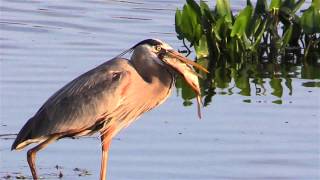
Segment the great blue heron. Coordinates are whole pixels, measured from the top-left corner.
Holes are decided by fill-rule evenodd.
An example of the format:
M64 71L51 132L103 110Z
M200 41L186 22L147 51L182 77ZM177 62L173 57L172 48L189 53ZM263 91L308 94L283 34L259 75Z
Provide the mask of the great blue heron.
M200 70L207 72L205 68L188 59L173 49L168 44L156 39L148 39L138 43L118 56L81 75L66 85L51 96L42 106L33 117L29 119L20 131L15 140L12 146L12 150L19 150L32 143L40 143L27 152L27 159L33 178L38 179L36 171L35 162L36 153L47 146L48 144L65 137L77 137L86 135L90 135L96 132L100 132L102 148L102 154L100 174L100 180L105 180L109 146L112 138L123 128L127 126L136 119L143 113L148 111L161 104L169 96L177 74L180 74L197 95L198 109L198 114L200 117L200 106L201 100L199 83L197 74L193 70L191 66ZM131 60L121 58L121 56L132 51Z

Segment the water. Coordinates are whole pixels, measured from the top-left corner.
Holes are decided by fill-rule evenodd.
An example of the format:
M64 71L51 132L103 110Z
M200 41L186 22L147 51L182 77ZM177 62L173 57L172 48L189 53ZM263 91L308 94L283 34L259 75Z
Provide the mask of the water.
M123 130L112 143L109 162L108 179L197 179L201 180L224 179L306 179L311 180L320 179L320 118L320 90L312 84L310 88L306 84L319 83L319 75L309 79L302 79L299 75L292 79L292 91L284 87L280 105L273 103L278 97L271 94L273 88L266 85L266 95L253 93L249 98L251 103L245 103L248 98L239 94L239 89L235 88L228 94L226 89L219 89L210 105L203 109L203 120L197 120L196 106L184 107L182 98L175 91L169 100L158 108L146 114L128 128ZM113 57L141 40L152 37L160 38L176 48L181 48L181 42L175 38L174 21L175 8L182 8L182 1L67 1L29 1L1 0L0 32L1 48L1 103L0 126L1 130L0 145L0 178L22 176L31 178L26 159L26 149L21 152L9 151L15 135L8 135L17 133L28 118L32 116L48 97L66 83L80 74ZM38 154L37 163L40 176L50 179L57 179L60 171L65 179L98 179L100 162L100 143L98 137L94 136L75 140L65 139L59 141ZM236 10L246 2L236 1ZM295 72L299 73L302 67L297 67Z

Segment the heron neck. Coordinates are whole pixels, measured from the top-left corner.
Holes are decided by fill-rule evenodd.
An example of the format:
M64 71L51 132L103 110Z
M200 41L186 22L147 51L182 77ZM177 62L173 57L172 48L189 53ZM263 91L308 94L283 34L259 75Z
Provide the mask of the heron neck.
M172 76L170 72L167 69L165 65L160 63L161 60L151 52L147 49L143 48L139 48L134 51L131 58L131 63L136 70L139 74L146 82L150 83L154 83L154 81L158 81L159 80L163 82L165 84L169 84L172 80Z

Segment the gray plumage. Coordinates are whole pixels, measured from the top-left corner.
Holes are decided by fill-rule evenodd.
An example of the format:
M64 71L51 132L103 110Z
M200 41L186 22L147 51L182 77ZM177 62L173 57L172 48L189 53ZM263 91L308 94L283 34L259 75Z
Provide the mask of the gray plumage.
M139 116L142 113L149 110L159 103L151 101L157 96L162 96L159 101L163 100L169 95L169 91L172 86L173 80L172 72L162 69L151 71L147 77L140 76L139 72L136 70L129 60L121 58L115 58L85 73L72 81L59 90L49 98L33 117L29 119L18 135L11 148L15 150L17 146L25 141L34 142L44 141L50 134L62 133L61 137L83 135L91 134L102 129L107 129L111 122L119 125L123 122L133 121L135 116ZM127 93L125 97L122 91L130 85L133 86ZM165 89L160 86L156 87L149 85L159 83L165 85ZM160 73L164 73L159 80L156 75ZM150 90L155 93L150 93L150 96L146 96ZM17 149L19 149L29 144L27 143ZM130 79L137 79L131 83ZM148 71L154 69L149 67ZM129 109L124 109L128 107L132 107ZM138 103L143 101L143 104Z
M159 40L151 39L147 39L137 44L122 54L133 51L132 55L130 60L118 57L106 62L76 78L52 95L41 107L34 116L29 119L18 134L12 146L12 150L18 150L23 148L31 143L40 143L28 151L27 156L28 163L34 179L38 179L35 166L35 157L37 152L56 140L66 137L72 137L88 135L98 132L100 133L102 148L102 155L100 175L100 180L105 180L108 152L111 140L119 131L130 124L143 113L148 111L162 103L169 96L177 73L181 75L186 81L197 95L198 107L200 107L200 89L197 75L193 70L190 65L206 71L203 67L187 59L174 50L168 45Z

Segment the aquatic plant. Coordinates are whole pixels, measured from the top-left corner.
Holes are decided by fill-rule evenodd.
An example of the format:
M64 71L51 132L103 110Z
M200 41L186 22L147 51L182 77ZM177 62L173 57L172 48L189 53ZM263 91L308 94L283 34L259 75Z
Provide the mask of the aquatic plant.
M320 48L320 1L313 0L309 8L300 12L300 9L305 0L273 0L268 4L266 0L258 0L254 8L250 0L247 0L246 7L237 13L232 12L229 0L217 0L214 9L210 9L207 3L202 0L198 3L193 0L188 0L181 10L177 9L175 16L175 26L178 39L182 40L190 54L189 48L193 47L196 57L196 61L209 69L210 74L200 74L204 78L201 82L206 105L210 103L216 88L227 89L227 93L232 93L234 86L239 89L238 93L244 96L250 96L253 91L251 87L253 83L257 94L265 92L265 86L269 86L272 90L271 94L279 99L273 102L280 104L283 92L283 88L288 88L292 94L291 77L297 77L297 67L302 65L301 76L306 78L308 74L313 74L315 78L320 79L320 75L315 71L319 70ZM194 95L182 82L178 81L176 85L181 92L185 105L189 105ZM316 82L308 85L319 86Z

